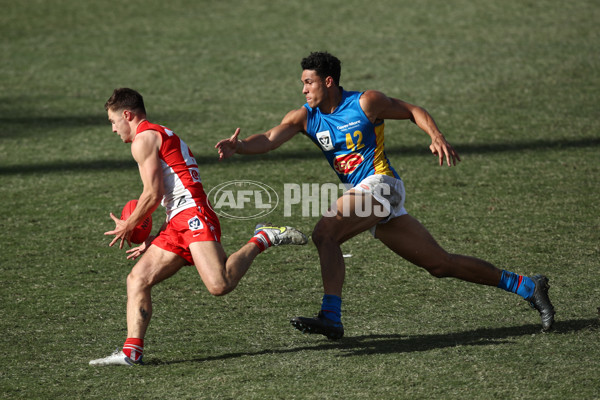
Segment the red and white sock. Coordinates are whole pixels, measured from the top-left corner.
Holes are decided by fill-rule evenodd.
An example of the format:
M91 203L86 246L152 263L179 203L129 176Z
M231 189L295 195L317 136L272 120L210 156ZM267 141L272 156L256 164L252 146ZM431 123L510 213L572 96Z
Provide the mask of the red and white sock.
M261 231L260 231L250 239L249 243L253 243L258 247L260 252L262 252L268 248L271 247L272 244L268 237L268 236L265 232Z
M142 358L143 354L144 340L137 338L127 338L123 347L123 353L133 361L138 362Z

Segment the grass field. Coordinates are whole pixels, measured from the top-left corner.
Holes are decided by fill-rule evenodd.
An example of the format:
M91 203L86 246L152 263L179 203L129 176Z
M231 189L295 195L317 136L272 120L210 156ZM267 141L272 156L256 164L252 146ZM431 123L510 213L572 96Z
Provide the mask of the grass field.
M240 399L600 399L600 209L597 198L600 193L600 7L597 1L395 1L264 1L194 0L109 2L64 0L0 1L0 196L3 214L0 220L0 398L47 399L65 398ZM218 162L214 144L242 126L242 137L277 125L284 113L302 104L299 60L313 50L328 50L343 60L342 85L351 90L375 89L427 108L464 160L457 168L439 168L428 151L429 139L409 122L389 122L386 128L387 154L404 179L408 196L406 206L449 251L477 256L524 275L542 272L550 277L550 294L557 310L555 331L541 335L539 317L521 298L496 289L436 278L398 258L365 233L343 245L348 257L343 312L346 335L339 343L298 333L287 323L292 316L317 313L322 292L316 247L272 249L259 257L236 291L225 297L211 297L192 267L153 289L154 315L146 340L145 368L90 368L87 361L110 354L125 339L125 279L132 265L102 234L114 226L108 215L141 192L141 183L128 147L111 130L102 106L115 87L130 86L143 93L151 121L172 127L194 150L207 191L225 181L240 179L262 181L281 193L285 183L336 183L336 177L312 143L299 136L272 154ZM247 241L256 221L222 220L223 244L230 253ZM271 217L309 232L318 219L295 214L285 220L279 207Z

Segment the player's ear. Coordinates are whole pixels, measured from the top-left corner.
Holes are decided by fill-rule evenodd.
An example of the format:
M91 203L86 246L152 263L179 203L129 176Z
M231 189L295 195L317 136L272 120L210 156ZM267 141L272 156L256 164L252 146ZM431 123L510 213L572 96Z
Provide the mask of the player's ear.
M330 88L330 87L334 86L335 83L333 78L330 76L329 76L325 78L325 81L326 87Z

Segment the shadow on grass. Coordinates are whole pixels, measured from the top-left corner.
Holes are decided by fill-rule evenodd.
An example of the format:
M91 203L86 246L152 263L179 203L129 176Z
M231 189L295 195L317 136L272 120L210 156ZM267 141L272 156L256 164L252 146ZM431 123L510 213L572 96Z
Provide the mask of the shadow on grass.
M291 348L279 349L267 349L259 351L231 353L183 360L163 361L159 359L150 360L144 364L150 366L168 365L183 363L197 363L271 354L284 354L308 351L320 351L335 350L343 352L342 357L382 354L407 353L418 352L461 346L482 346L493 345L510 342L512 338L541 333L539 324L526 325L502 328L485 328L468 331L426 335L402 335L398 334L378 335L369 335L350 337L345 337L339 341L329 341L319 334L312 337L307 336L307 340L314 340L316 344ZM547 335L568 334L588 329L600 329L600 321L595 317L594 319L585 319L557 321L552 332Z
M31 165L26 164L0 167L0 175L6 175L33 174L37 175L42 174L61 173L70 171L79 172L102 171L107 171L124 170L128 169L137 170L137 164L132 158L120 160L115 159L111 160L71 161L73 162L60 162Z
M0 119L0 123L4 128L0 133L0 138L21 137L34 137L39 134L39 130L69 129L67 128L83 128L93 126L105 126L110 130L110 124L108 121L106 114L96 114L92 115L51 116L11 116L3 115Z
M600 138L595 137L576 139L538 140L523 142L480 144L455 144L456 148L462 156L476 154L486 154L508 152L517 152L531 150L557 150L573 148L587 148L600 146ZM27 163L8 166L0 166L0 175L51 173L69 171L76 171L80 172L91 171L120 170L126 168L135 168L135 162L131 159L125 160L110 159L102 160L59 162L36 164ZM281 162L293 160L322 159L323 155L317 148L310 152L290 150L284 148L265 155L243 156L237 156L223 162L224 166L239 164L253 163L258 161ZM418 155L430 155L427 144L415 146L386 146L386 152L387 156ZM197 156L196 159L199 165L204 165L218 163L218 156L215 149L214 156Z

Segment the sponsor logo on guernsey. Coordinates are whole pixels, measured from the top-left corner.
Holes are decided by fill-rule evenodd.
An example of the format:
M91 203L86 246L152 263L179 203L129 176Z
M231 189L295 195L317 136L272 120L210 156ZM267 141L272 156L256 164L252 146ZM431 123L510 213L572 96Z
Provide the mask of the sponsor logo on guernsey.
M323 131L316 133L316 137L320 145L324 151L329 151L334 149L333 143L331 137L330 131L326 130L328 131Z
M361 154L353 153L349 153L351 154L340 155L335 158L333 165L335 170L340 174L346 175L350 174L355 171L358 166L363 162L364 158Z
M201 182L201 179L199 174L199 170L196 168L189 168L190 175L193 181L196 182Z
M335 128L338 129L340 131L344 131L352 129L359 125L361 121L360 120L356 120L358 121L351 122L347 124L338 126Z

